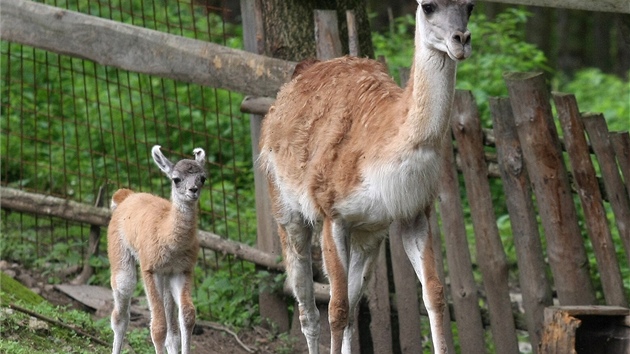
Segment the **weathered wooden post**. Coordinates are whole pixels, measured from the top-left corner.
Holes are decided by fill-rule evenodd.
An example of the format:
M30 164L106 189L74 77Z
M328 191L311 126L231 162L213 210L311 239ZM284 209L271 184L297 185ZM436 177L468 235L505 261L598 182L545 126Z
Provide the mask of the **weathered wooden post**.
M600 167L604 184L611 207L615 216L615 221L625 248L628 255L630 255L630 200L627 194L620 175L618 166L616 162L614 149L608 137L608 129L603 115L593 113L583 114L582 119Z
M552 305L552 292L546 269L541 241L528 177L510 103L508 98L490 98L490 105L499 166L516 250L520 285L522 293L528 332L530 336L533 352L536 353L540 342L540 332L543 326L544 314L544 307Z
M615 248L607 220L606 212L604 208L603 201L589 149L575 96L567 94L555 93L553 97L564 134L565 147L570 159L577 190L582 203L586 225L591 239L594 252L600 272L604 296L608 305L627 306L628 304L625 294L618 261L616 255ZM625 189L620 182L618 193L624 194ZM612 146L607 149L612 153ZM612 156L611 162L616 165Z
M512 311L509 295L507 258L498 231L487 174L488 169L485 159L483 144L483 136L478 111L471 92L457 90L455 96L452 113L451 126L458 145L458 154L462 162L462 169L469 201L476 243L477 259L483 278L483 282L487 298L490 316L490 327L497 352L502 353L519 353L515 328L514 317L504 315Z
M590 305L595 303L595 296L588 270L588 261L577 219L577 215L568 179L568 174L562 158L562 152L558 135L553 120L550 101L550 95L542 73L509 73L504 75L508 89L518 134L530 179L536 196L538 209L544 229L548 247L547 252L560 304L565 305Z
M256 167L254 174L257 222L257 248L265 252L281 256L281 247L277 231L277 226L271 214L271 201L269 197L266 179L262 172ZM264 34L262 28L262 17L260 0L241 0L241 9L243 20L243 31L245 50L259 54L263 54L264 48ZM282 295L262 291L259 295L259 309L263 319L275 325L279 331L284 332L289 331L289 316L286 301ZM255 163L259 154L258 144L263 116L252 114L250 118L250 128L252 144L252 157Z
M466 349L467 353L486 353L484 338L483 324L480 310L476 284L474 280L472 264L464 221L464 217L460 197L460 192L452 144L450 139L444 144L442 153L443 161L443 170L439 188L439 197L440 213L443 223L445 237L446 251L451 290L460 346Z

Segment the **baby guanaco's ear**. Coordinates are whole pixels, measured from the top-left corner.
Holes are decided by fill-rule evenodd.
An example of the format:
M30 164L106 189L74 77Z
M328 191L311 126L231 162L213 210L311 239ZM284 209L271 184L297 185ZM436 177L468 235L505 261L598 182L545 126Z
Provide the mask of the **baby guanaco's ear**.
M173 169L174 164L165 157L160 150L161 146L157 145L155 145L152 149L152 156L156 164L166 175L170 177Z
M202 166L204 166L206 161L205 155L205 151L201 148L195 148L193 151L194 157L195 155L195 160Z

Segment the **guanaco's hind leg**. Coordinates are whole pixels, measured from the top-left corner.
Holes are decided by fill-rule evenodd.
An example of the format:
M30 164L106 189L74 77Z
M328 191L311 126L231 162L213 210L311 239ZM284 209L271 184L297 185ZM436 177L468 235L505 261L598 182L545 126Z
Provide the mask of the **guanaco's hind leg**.
M423 300L428 312L433 343L434 349L434 353L447 353L447 349L444 337L443 328L445 303L443 287L438 275L432 247L431 235L429 231L427 213L421 213L414 218L409 220L396 222L394 227L398 228L400 234L403 242L403 246L410 261L422 285L422 290Z
M300 214L295 213L285 225L280 225L278 229L279 235L282 243L287 271L288 281L298 302L299 310L299 317L302 331L306 338L309 352L311 354L319 354L320 318L319 312L316 306L313 287L313 278L311 252L312 228L306 225Z
M351 242L350 263L348 273L349 320L343 335L342 353L351 353L352 338L355 331L354 324L355 315L360 299L366 288L373 273L373 269L377 259L382 242L386 235L386 231L378 233L353 232L352 239L362 240L360 245Z
M350 314L350 306L348 292L348 267L350 255L350 236L348 230L344 226L342 221L334 221L327 217L324 219L322 227L322 250L326 272L328 276L330 285L329 319L331 334L331 353L340 353L342 349L344 330L348 326Z
M114 333L114 339L112 353L117 354L121 353L125 334L129 323L130 315L130 303L137 283L136 264L129 252L122 251L117 253L121 259L111 264L112 271L111 276L111 285L113 290L114 306L111 316L111 326ZM114 254L110 250L109 254Z

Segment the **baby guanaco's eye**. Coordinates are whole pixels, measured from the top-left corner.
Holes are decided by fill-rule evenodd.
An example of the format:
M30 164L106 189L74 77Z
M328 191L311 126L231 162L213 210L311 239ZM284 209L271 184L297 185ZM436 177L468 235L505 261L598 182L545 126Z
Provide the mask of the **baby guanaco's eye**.
M468 13L468 17L470 17L472 13L475 6L474 4L469 4L467 9Z
M180 184L182 180L182 179L178 177L174 177L172 180L176 185Z
M423 4L421 5L424 13L427 15L431 15L435 10L435 5L430 3L426 3L428 4Z
M202 176L200 178L201 183L204 184L206 181L206 177Z

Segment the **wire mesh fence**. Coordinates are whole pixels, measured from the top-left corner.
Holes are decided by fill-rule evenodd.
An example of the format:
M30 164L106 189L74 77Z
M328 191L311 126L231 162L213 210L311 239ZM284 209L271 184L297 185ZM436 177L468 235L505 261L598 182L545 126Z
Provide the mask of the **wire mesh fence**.
M191 157L194 147L203 147L207 154L209 180L201 197L200 228L239 242L253 244L256 232L251 147L248 119L238 111L242 96L231 92L163 79L103 66L93 62L61 55L13 43L2 41L0 45L1 95L1 185L94 205L101 185L105 187L105 205L116 189L125 187L169 198L170 182L154 165L149 151L154 144L161 145L165 155L173 160ZM238 26L224 19L230 15L224 7L215 7L204 1L44 1L49 5L164 32L241 48L241 34ZM1 258L34 263L51 271L80 265L86 251L90 226L50 218L3 211ZM205 289L197 297L208 299L208 284L203 285L210 271L223 270L227 277L233 277L232 268L254 267L207 251L199 263L198 289ZM97 267L107 268L106 257L103 251L91 261ZM95 283L108 283L107 275L100 278L91 279ZM146 65L151 65L151 58L146 58Z

